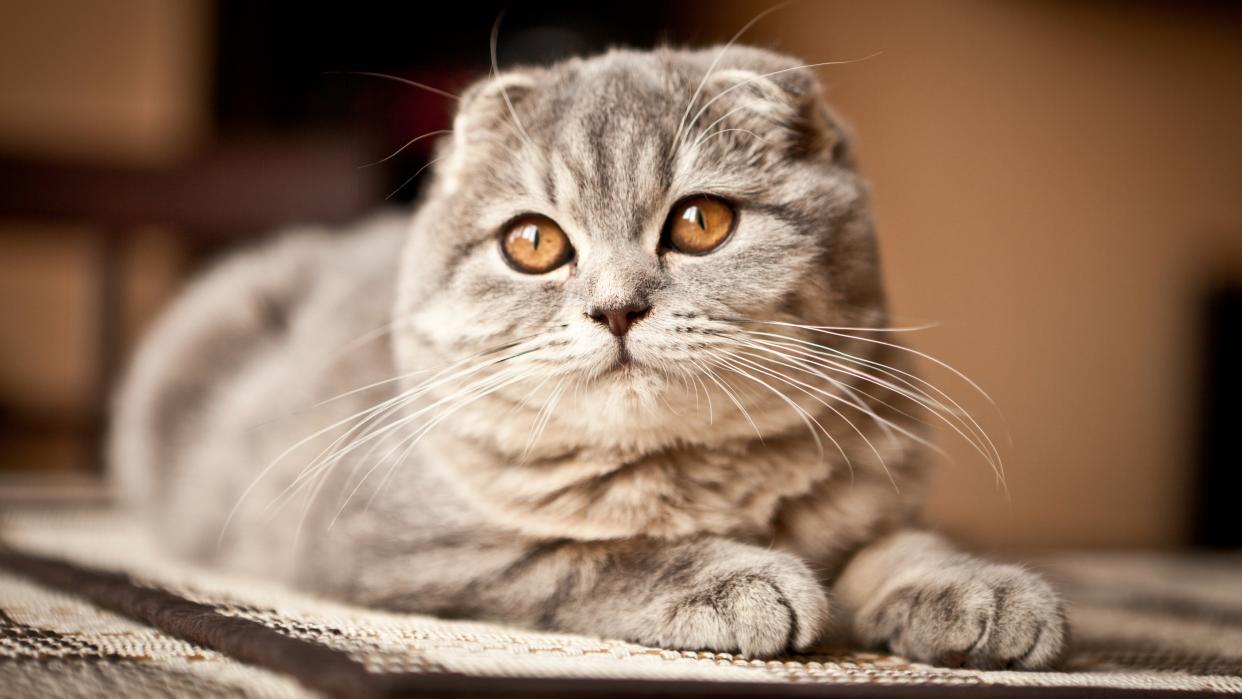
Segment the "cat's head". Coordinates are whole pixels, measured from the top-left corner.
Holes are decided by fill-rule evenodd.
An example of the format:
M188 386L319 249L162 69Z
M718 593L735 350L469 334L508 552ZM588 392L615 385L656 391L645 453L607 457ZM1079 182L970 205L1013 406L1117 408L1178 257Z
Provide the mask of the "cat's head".
M750 321L874 327L884 323L883 293L864 187L855 170L848 138L823 102L813 74L790 58L751 48L614 52L546 67L510 71L472 86L462 97L451 135L439 147L430 185L403 256L396 345L403 369L478 370L428 391L450 402L496 390L463 411L483 421L511 421L525 433L535 412L559 393L556 420L578 426L581 440L633 440L640 430L652 440L696 440L696 433L728 435L754 427L723 408L729 387L747 395L761 431L777 431L801 418L758 385L745 387L744 362L764 352L739 340L765 340L742 331L788 334L785 327ZM719 402L711 421L702 405L712 393Z

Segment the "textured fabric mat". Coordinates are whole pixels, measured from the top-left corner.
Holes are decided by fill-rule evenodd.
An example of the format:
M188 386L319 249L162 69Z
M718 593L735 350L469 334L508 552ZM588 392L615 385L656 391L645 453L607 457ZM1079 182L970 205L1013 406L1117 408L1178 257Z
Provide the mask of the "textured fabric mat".
M1069 600L1074 651L1060 672L990 672L932 667L885 655L833 649L771 661L750 660L728 654L663 650L615 640L528 631L484 623L443 620L350 607L269 584L190 567L160 554L136 524L107 510L42 511L0 514L0 539L12 549L0 552L0 697L51 696L409 696L506 694L630 696L671 693L687 696L810 696L1057 695L1200 692L1242 692L1242 556L1073 555L1040 562Z

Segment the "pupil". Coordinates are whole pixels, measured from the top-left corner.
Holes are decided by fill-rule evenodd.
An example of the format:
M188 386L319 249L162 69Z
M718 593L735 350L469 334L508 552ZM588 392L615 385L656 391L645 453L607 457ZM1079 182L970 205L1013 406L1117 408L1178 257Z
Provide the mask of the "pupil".
M682 216L683 220L689 221L697 225L703 231L706 227L705 217L700 207L692 206L686 209Z
M538 249L540 240L539 230L537 226L533 224L529 224L518 234L523 238L529 241L533 249Z

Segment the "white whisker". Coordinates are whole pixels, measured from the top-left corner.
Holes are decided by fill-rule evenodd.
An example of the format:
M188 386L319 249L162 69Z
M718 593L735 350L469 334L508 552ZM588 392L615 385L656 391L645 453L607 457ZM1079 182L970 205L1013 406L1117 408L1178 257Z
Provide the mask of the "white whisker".
M852 429L863 441L877 458L895 489L899 488L884 458L863 431L859 428L840 411L818 397L806 390L809 385L790 378L779 372L770 370L755 362L739 357L735 354L727 351L724 354L770 377L793 386L820 403L836 415Z
M719 365L750 380L759 384L780 398L791 408L804 424L815 441L821 462L824 457L823 444L815 427L826 436L833 444L852 471L852 464L846 452L840 444L822 424L805 410L782 392L761 379L756 377L715 353L712 360L719 362Z
M532 448L542 434L560 397L562 388L568 376L562 376L538 412L529 434L519 463L524 463L528 457Z
M779 348L773 346L779 344L747 338L730 338L754 349L781 358L775 361L771 357L764 357L768 360L822 378L847 394L846 402L869 416L886 431L887 435L892 439L894 430L924 445L943 453L935 444L896 423L881 417L858 396L863 396L911 420L926 424L923 420L900 409L870 393L849 385L820 371L821 368L833 369L833 367L797 356L796 354L806 355L796 348ZM743 353L756 358L761 356L750 353ZM841 372L853 376L854 372ZM843 400L833 394L828 394L837 399Z
M374 77L394 81L410 86L416 87L435 94L452 99L456 101L460 101L460 96L436 87L405 78L382 73L363 71L328 71L324 74L333 75L352 75Z
M490 38L490 52L492 76L497 78L500 73L497 56L498 50L498 40L499 30L504 14L504 9L498 15L493 25ZM533 148L535 148L526 130L519 119L513 104L503 83L499 84L501 94L514 124L523 140Z
M412 175L404 181L395 189L391 193L385 197L385 201L390 199L421 174L422 172L436 163L448 157L447 154L439 157L432 159L421 167Z
M366 422L369 418L385 414L391 407L403 405L414 397L448 381L468 376L489 366L538 349L537 347L499 359L481 363L457 373L437 380L441 373L459 365L460 361L450 365L419 385L375 405L340 419L308 435L289 446L268 463L244 489L226 517L217 538L217 546L221 545L231 523L244 503L259 484L279 463L296 450L317 438L352 422L361 421ZM302 475L288 486L296 486ZM339 443L339 437L329 447ZM514 347L514 343L509 343L506 348ZM302 476L307 473L307 469L303 469Z
M836 348L785 335L742 329L744 333L783 340L777 345L791 342L807 346L816 354L816 360L828 368L850 374L904 396L929 409L932 413L974 447L985 459L993 469L1004 488L1004 475L1001 457L993 442L974 417L949 395L921 377L885 364L853 355ZM838 359L872 368L909 387L903 388L871 374L857 370L840 363ZM924 385L950 404L951 408L916 386L912 381ZM793 324L777 323L791 327L800 327ZM895 347L901 347L890 343L881 343ZM855 337L836 333L831 333L848 337Z
M412 440L402 453L401 457L393 462L385 476L377 486L365 506L364 511L368 511L374 500L383 489L397 467L405 458L432 429L462 408L515 383L522 381L538 369L531 369L524 372L520 372L516 375L471 396L467 396L456 404L446 409L412 436Z
M786 336L752 331L742 331L752 335L756 334L778 337L811 347L810 354L787 343L757 340L766 345L776 345L806 357L811 361L831 371L837 371L889 390L922 406L953 429L977 450L995 470L996 466L992 452L988 451L986 442L980 438L974 426L961 416L968 414L950 397L932 384L916 376L874 361L856 357L819 344ZM901 376L897 371L928 386L951 402L956 407L950 407L921 389L915 384ZM841 363L837 358L874 369L900 383L900 385ZM968 430L970 434L962 431L958 424Z
M421 438L420 432L416 431L395 443L380 459L375 462L349 494L329 525L330 528L344 511L348 504L372 474L390 458L397 450L406 445L399 457L393 460L393 464L385 476L377 486L366 504L365 509L369 508L376 495L381 492L397 466L417 444ZM449 415L468 404L506 386L529 377L536 370L530 369L515 369L499 381L476 392L472 399L470 393L462 397L463 402L453 407L447 415L429 422L424 428L420 428L424 434Z
M740 341L743 345L766 353L762 355L744 351L738 353L757 360L770 362L816 376L830 383L845 395L841 396L815 387L816 392L843 403L863 413L872 419L892 442L896 442L896 432L929 446L931 443L900 425L878 415L859 395L863 395L897 412L901 411L882 400L819 371L814 364L771 348L753 344L749 341Z
M718 386L750 424L754 430L761 443L765 442L762 433L753 419L734 393L712 369L696 361L691 360L710 380Z
M359 169L373 167L388 161L392 159L408 148L412 145L426 138L437 135L445 135L452 134L451 130L440 129L428 132L420 135L411 139L383 159L359 166Z

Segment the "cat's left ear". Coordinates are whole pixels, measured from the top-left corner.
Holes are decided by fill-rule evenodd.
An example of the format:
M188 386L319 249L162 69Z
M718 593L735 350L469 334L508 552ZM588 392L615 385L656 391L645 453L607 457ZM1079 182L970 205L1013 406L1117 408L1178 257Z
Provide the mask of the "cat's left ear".
M811 78L813 89L806 93L794 96L796 117L789 126L797 135L799 142L806 152L811 154L820 153L838 165L854 168L853 135L849 128L831 109L824 100L817 81Z
M746 68L727 68L712 75L708 82L708 92L714 92L719 100L727 104L727 120L737 127L764 133L768 139L778 139L794 156L820 158L845 167L853 167L852 136L846 126L829 108L823 98L820 85L809 68L794 68L762 72Z

